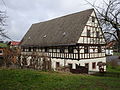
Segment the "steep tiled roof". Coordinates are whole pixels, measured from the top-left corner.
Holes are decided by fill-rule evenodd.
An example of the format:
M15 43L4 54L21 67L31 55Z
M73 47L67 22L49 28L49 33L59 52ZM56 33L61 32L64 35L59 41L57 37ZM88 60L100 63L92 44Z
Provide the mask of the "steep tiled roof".
M90 9L80 12L68 15L54 19L48 21L37 23L32 25L29 30L23 38L21 44L23 46L48 46L65 45L71 45L76 44L86 24L91 14L94 10L93 9Z

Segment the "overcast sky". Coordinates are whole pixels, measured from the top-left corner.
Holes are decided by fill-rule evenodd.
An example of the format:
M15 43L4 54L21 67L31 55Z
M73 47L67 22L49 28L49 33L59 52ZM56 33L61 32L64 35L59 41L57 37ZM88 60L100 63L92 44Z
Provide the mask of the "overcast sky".
M6 10L7 12L7 16L8 16L7 20L7 24L8 26L6 27L7 33L10 37L11 38L16 41L20 41L33 23L41 22L52 19L58 17L73 13L81 11L87 9L91 8L91 6L87 4L86 3L84 0L4 0L5 4L0 0L0 10ZM100 1L103 1L101 0L96 1L99 2L96 4L100 4ZM97 0L87 0L93 2Z

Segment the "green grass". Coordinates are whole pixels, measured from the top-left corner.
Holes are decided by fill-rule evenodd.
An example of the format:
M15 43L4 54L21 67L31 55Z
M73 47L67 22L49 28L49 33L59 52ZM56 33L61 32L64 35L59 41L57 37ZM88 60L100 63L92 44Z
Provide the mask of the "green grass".
M120 56L120 52L114 52L113 55L115 55Z
M120 66L114 66L108 65L107 68L107 72L113 72L120 73Z
M0 69L0 90L120 90L120 78L105 77L101 77L86 75L66 74L64 73L48 72L43 72L31 70L24 70L18 69L14 70L10 69Z

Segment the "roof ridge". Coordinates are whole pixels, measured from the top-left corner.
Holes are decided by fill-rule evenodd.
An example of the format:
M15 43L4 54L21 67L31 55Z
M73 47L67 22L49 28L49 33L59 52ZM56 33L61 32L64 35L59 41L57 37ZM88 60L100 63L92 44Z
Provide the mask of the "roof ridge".
M32 23L34 24L38 24L43 23L54 20L65 17L69 16L80 13L92 10L94 11L94 8L90 8L92 9L88 9L77 12L65 15L61 16L48 20L36 23Z

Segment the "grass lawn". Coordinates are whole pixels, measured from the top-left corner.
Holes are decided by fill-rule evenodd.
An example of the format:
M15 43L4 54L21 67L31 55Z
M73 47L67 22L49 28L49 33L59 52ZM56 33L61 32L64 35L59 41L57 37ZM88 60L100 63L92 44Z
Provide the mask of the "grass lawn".
M120 90L120 78L104 77L93 76L87 75L83 75L69 74L53 72L43 72L31 70L24 70L18 69L14 70L10 69L0 69L0 90Z
M120 52L114 52L113 55L115 55L120 56Z
M120 66L114 66L108 65L107 67L107 71L110 72L120 73Z

